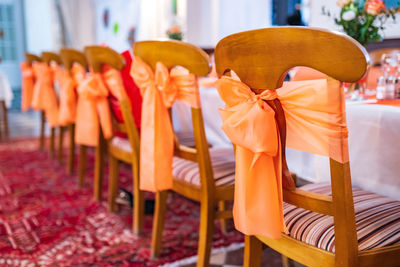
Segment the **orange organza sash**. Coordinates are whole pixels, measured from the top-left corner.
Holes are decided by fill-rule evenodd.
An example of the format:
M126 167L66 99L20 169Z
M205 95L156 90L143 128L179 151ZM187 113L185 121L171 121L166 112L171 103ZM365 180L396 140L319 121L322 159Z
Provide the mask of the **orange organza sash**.
M22 111L26 111L31 107L34 87L34 81L35 79L32 67L27 63L26 62L22 62L20 66L21 71L22 75L22 92L21 105L21 109Z
M76 143L89 146L97 146L99 141L100 125L105 139L113 137L111 115L109 105L107 98L109 90L119 99L124 96L125 92L120 74L117 70L111 69L102 74L98 73L90 73L81 83L78 87L79 99L78 97L76 124Z
M76 117L77 95L76 93L77 79L74 79L75 74L79 76L78 80L85 76L85 69L78 64L74 64L71 70L72 76L69 71L58 67L54 68L55 75L54 79L60 86L60 94L59 101L60 99L59 114L59 125L64 126L70 123L74 123Z
M38 110L43 110L45 113L46 119L50 126L50 127L54 127L58 125L58 102L56 93L54 87L53 80L54 76L53 72L51 68L48 64L41 62L35 62L33 65L34 72L37 79L34 88L33 96L32 101L32 105L33 109Z
M154 74L151 67L138 57L134 57L131 69L131 75L141 91L143 102L141 125L140 168L140 189L154 192L171 189L173 184L172 169L172 165L174 145L174 134L168 110L173 104L175 100L179 100L195 108L200 108L200 100L196 76L189 73L186 69L180 68L175 68L170 71L161 63L157 62Z
M223 77L217 83L218 92L226 104L225 109L220 111L223 121L222 129L236 146L236 162L235 197L233 213L236 229L248 235L260 235L272 238L280 238L282 232L288 233L283 219L282 180L282 170L281 145L279 132L275 118L275 112L264 100L279 99L284 110L287 127L287 146L296 149L330 157L339 162L348 162L347 138L348 134L344 114L344 97L338 81L329 81L325 79L284 83L283 87L276 90L266 90L258 96L244 83L229 77Z
M64 126L70 123L75 123L76 119L77 101L77 88L84 79L86 72L85 68L79 64L74 63L72 67L70 72L63 70L60 74L59 80L60 86L60 100L59 121L60 125Z

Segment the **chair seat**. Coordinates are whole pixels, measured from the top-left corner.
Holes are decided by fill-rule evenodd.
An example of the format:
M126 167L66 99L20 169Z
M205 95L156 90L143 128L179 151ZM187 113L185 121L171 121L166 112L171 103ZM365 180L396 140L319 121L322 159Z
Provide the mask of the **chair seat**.
M214 177L216 186L225 186L229 185L234 184L235 172L235 162L233 150L230 148L215 148L209 150L212 162L213 170ZM174 179L188 183L196 186L200 186L200 176L198 163L180 158L174 156L173 165L173 171Z
M132 149L128 138L127 138L116 136L112 138L111 143L114 146L120 149L129 153L132 153ZM190 147L195 147L195 143L193 135L193 133L189 132L177 132L176 134L180 144Z
M127 152L130 153L132 152L132 149L129 140L126 138L116 136L111 139L111 144L119 149Z
M361 190L357 188L353 188L353 195L356 218L357 234L360 251L384 247L396 244L400 244L400 202L383 196ZM284 202L284 213L285 221L291 237L318 248L334 253L335 249L334 222L332 216L324 215L297 207ZM303 186L301 189L326 195L331 195L331 188L329 183L316 183Z

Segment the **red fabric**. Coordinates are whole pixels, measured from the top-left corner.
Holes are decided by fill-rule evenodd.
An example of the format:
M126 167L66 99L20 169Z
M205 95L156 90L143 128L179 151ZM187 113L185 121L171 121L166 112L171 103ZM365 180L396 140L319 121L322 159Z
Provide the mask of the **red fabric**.
M120 71L125 89L130 100L132 109L132 113L136 126L140 133L141 114L142 102L142 98L139 89L129 74L132 62L132 57L128 49L121 54L125 60L125 67ZM119 105L117 98L110 93L109 98L110 105L113 113L116 118L118 122L123 122L122 112ZM126 134L116 132L116 135L120 137L126 137Z
M137 237L132 234L132 210L123 206L118 214L108 212L103 202L93 201L93 179L87 179L85 187L79 187L75 176L67 175L64 166L59 166L55 160L49 159L47 153L38 151L38 138L0 143L0 266L91 266L104 267L117 266L124 267L133 266L154 267L180 260L197 254L200 205L176 194L170 194L169 198L170 202L165 216L164 233L160 258L150 258L150 247L153 215L145 215L143 235ZM228 220L228 234L223 234L217 221L215 227L213 247L225 247L238 242L243 242L243 235L233 229L232 221ZM123 188L132 188L132 175L130 165L120 165L119 185ZM88 150L87 177L93 177L94 150ZM107 199L107 187L103 186L103 196ZM153 194L145 193L145 199L153 199Z

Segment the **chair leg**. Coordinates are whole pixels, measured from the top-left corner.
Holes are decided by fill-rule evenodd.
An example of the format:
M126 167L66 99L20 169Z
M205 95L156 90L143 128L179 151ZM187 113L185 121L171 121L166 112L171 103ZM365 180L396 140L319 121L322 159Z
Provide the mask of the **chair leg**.
M143 229L144 208L145 202L144 197L144 193L141 189L140 191L139 176L139 171L138 164L132 164L133 186L133 199L134 197L133 205L133 233L137 235L141 234Z
M53 127L51 128L50 145L49 154L52 159L55 155L55 127Z
M87 159L87 147L83 145L80 145L79 159L78 164L78 169L79 185L82 187L84 184L85 180L85 176Z
M119 160L114 157L110 155L109 160L109 174L108 195L108 207L110 212L114 212L117 210L117 206L115 200L117 196L118 192L118 186L119 166Z
M197 267L205 267L209 266L209 262L214 230L215 207L215 203L212 200L206 199L201 201L200 224L199 237L198 256Z
M45 143L45 115L44 111L41 111L40 114L40 138L39 149L42 150L44 149Z
M101 200L102 189L103 187L104 167L105 142L105 141L101 134L100 138L99 139L99 143L96 148L95 152L94 181L94 200L99 201Z
M283 255L281 256L282 260L282 266L285 267L294 267L294 261L291 259Z
M221 229L224 234L228 233L227 232L227 219L220 219ZM218 202L219 211L225 211L226 209L226 201L221 200L221 201Z
M68 126L69 146L68 151L67 168L67 172L70 176L73 172L74 167L75 151L75 125L73 124L69 124Z
M60 126L59 129L59 137L58 152L58 156L57 154L59 164L62 164L63 154L63 145L64 141L63 143L65 128L62 126Z
M8 117L8 113L5 101L2 101L2 113L3 117L4 131L4 139L6 139L6 141L9 137L9 132Z
M152 237L151 246L151 258L155 258L159 257L161 248L163 228L164 228L165 212L166 214L167 203L168 191L162 191L156 193L156 203L154 216L153 221Z
M261 266L262 258L262 242L258 240L255 236L251 236L245 235L244 259L243 266L246 267L259 267Z

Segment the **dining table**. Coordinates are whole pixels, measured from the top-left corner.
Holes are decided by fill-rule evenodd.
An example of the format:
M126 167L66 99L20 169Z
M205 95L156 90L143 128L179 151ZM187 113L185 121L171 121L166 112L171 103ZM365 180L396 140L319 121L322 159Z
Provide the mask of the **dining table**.
M370 99L368 100L346 101L346 116L349 133L349 150L351 177L353 186L372 192L400 200L400 100L382 100ZM212 148L232 147L231 142L222 130L222 120L219 113L219 109L223 109L225 105L218 93L216 88L211 86L200 86L199 90L204 123L207 139ZM286 147L286 158L290 171L306 181L313 182L330 182L329 158L292 149ZM192 131L190 109L183 103L177 101L172 110L172 114L175 130L187 132Z

